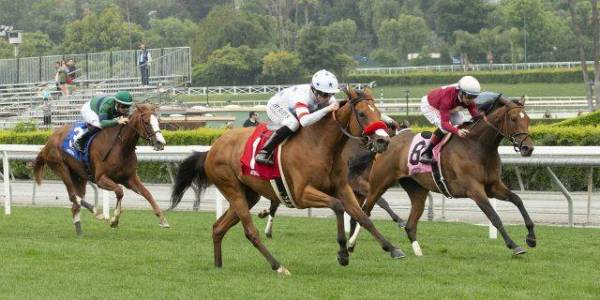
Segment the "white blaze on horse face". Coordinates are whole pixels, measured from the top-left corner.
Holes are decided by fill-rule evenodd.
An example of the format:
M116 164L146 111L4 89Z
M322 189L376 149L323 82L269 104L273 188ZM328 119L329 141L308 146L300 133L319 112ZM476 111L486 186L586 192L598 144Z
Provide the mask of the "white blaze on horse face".
M519 115L521 118L525 118L525 113L521 111L519 114Z
M151 115L150 119L150 123L152 127L153 132L156 132L156 137L157 141L163 144L166 144L166 141L163 136L161 132L159 132L160 129L158 120L155 115Z
M378 135L381 136L385 136L389 137L388 133L384 130L382 129L378 129L374 132Z
M369 104L368 106L371 111L375 112L375 110L373 106Z

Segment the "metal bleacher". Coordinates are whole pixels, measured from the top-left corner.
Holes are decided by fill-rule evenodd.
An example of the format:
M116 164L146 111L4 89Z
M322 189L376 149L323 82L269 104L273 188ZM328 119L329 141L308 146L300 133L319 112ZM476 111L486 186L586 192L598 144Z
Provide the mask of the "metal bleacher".
M154 59L150 67L150 86L142 86L137 68L136 59L137 52L133 50L101 53L93 53L82 55L64 55L63 58L83 57L87 60L78 61L78 75L72 88L76 87L69 96L62 95L60 91L56 91L53 74L48 71L49 65L57 56L22 60L31 63L24 69L31 70L36 74L30 74L19 68L24 62L14 64L7 60L0 60L0 66L9 66L0 77L0 129L9 129L21 122L33 122L40 126L43 122L42 101L42 90L47 88L51 91L52 123L53 127L78 120L81 116L79 112L82 105L96 95L112 94L125 89L133 94L136 101L142 101L147 100L155 102L164 101L175 89L188 84L191 79L190 53L187 47L178 48L150 49Z

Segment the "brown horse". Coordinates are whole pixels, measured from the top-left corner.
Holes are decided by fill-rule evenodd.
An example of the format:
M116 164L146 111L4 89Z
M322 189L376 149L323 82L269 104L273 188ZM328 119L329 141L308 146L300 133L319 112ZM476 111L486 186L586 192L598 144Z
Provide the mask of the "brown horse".
M376 107L370 91L360 91L346 89L347 101L342 102L339 109L311 126L302 129L284 143L282 155L283 172L290 187L296 207L301 209L312 207L318 208L329 207L335 212L337 224L337 240L340 248L337 255L338 262L342 265L349 264L349 253L346 246L346 237L344 231L343 212L347 212L378 239L384 251L390 252L392 258L405 257L404 253L386 240L360 208L346 179L347 171L346 162L341 158L341 153L350 135L370 145L374 152L383 152L387 147L389 136L381 130L367 130L377 127L381 127L380 114ZM242 176L240 159L246 142L252 133L252 129L244 128L229 131L218 139L208 152L198 152L187 158L180 166L172 194L172 208L179 203L185 191L194 181L202 191L211 183L215 185L229 202L230 206L213 226L214 262L216 267L222 267L222 255L221 246L222 240L227 231L241 220L248 240L255 246L266 259L274 271L287 276L290 272L276 260L261 241L249 211L257 203L261 194L272 201L279 201L269 182L253 176Z
M356 166L364 170L361 174L356 174L350 169L349 171L348 182L360 204L364 203L364 200L367 195L369 186L368 181L368 177L371 169L370 166L374 153L368 149L359 141L350 139L346 144L342 153L343 160L347 162L349 167ZM280 202L271 202L270 207L261 211L258 215L259 218L264 218L268 216L267 223L265 227L265 234L268 238L272 238L272 233L273 223L277 210L280 206ZM382 196L377 200L376 204L385 210L392 219L399 227L405 227L405 221L394 212L387 201ZM355 162L356 159L366 160L370 167L364 168L360 166L362 162ZM356 226L356 221L351 218L350 228L350 232L353 233ZM396 128L389 128L388 133L392 138L395 134ZM352 252L353 239L350 239L350 243L348 249ZM402 129L407 128L407 124L400 128Z
M151 104L137 104L127 125L104 129L95 138L90 145L90 172L98 186L103 189L113 191L116 195L117 201L114 215L110 222L111 227L117 227L122 210L120 205L124 194L120 184L143 196L151 205L155 213L160 219L159 223L160 227L170 227L162 211L151 194L144 186L137 175L137 160L135 149L139 137L143 138L158 151L164 148L165 141L159 129L159 124L155 112L156 108ZM80 219L80 207L84 207L101 219L101 215L94 206L83 200L85 193L85 187L89 177L88 171L82 162L76 160L62 150L61 146L72 125L64 125L58 129L50 136L48 141L35 160L33 166L36 183L41 184L44 166L48 165L53 172L61 178L67 189L69 199L72 203L73 221L78 235L82 234Z
M503 104L497 98L495 103L484 117L469 125L470 135L466 138L452 138L442 149L442 173L447 182L450 193L455 197L467 197L473 199L495 227L500 231L508 248L516 255L527 252L509 237L499 217L489 202L489 197L511 202L517 206L524 219L528 234L525 242L531 247L536 247L536 237L534 231L534 225L526 210L520 197L508 189L501 180L501 162L498 152L498 146L503 138L507 138L521 155L525 157L532 155L534 147L532 137L527 133L530 120L525 111L524 102L507 102ZM415 134L409 131L400 133L391 140L388 150L377 157L373 164L369 179L370 189L363 208L369 215L376 200L392 185L398 181L407 192L411 202L411 210L405 229L416 255L421 256L422 252L416 237L417 223L423 212L428 191L439 192L429 172L410 176L407 163L411 142Z

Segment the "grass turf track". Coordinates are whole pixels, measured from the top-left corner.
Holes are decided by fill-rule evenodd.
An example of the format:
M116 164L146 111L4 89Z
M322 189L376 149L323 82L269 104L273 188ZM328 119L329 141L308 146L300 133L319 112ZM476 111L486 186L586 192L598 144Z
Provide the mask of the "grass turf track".
M87 211L82 213L84 237L75 237L69 209L16 207L11 216L0 215L0 299L123 299L228 298L245 299L268 298L303 299L319 298L336 299L358 298L369 299L391 298L398 299L497 299L597 299L600 294L600 229L568 228L537 226L538 247L521 257L513 257L501 240L487 239L487 227L458 223L420 222L419 235L425 256L419 259L413 255L403 230L398 229L392 222L381 220L375 222L384 235L407 253L408 257L401 260L393 260L383 252L373 238L363 233L348 267L338 266L336 259L335 222L333 218L300 218L280 217L275 220L274 240L266 240L266 245L280 262L292 272L292 277L282 278L274 274L264 259L245 238L240 223L227 234L223 243L224 269L213 268L211 229L214 218L213 213L173 212L168 214L172 229L159 229L156 217L149 211L125 211L117 231L94 219ZM526 229L521 225L507 227L511 236L523 246ZM263 237L264 221L253 217Z

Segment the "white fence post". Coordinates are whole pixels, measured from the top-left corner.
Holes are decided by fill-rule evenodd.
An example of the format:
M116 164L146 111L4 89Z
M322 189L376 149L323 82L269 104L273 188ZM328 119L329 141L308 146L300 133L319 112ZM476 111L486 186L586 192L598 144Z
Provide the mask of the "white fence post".
M110 204L109 195L107 191L106 190L102 190L103 204L103 208L102 206L103 212L103 216L106 218L104 219L109 219L110 217Z
M215 207L216 219L219 219L223 214L223 203L224 197L221 193L216 187L215 190Z
M4 207L5 215L10 215L11 213L11 204L12 196L10 186L10 168L7 151L2 151L3 157L3 170L5 198L4 201Z

